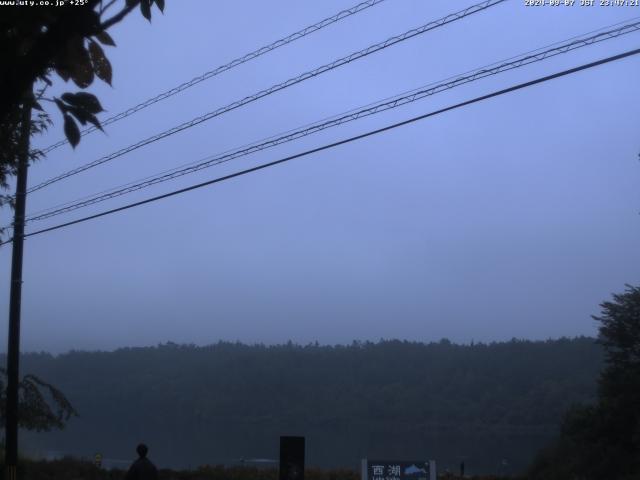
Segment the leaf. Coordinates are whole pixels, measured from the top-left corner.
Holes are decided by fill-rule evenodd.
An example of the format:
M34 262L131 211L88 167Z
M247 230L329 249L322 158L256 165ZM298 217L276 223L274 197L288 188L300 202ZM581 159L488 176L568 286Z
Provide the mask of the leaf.
M75 99L75 95L67 92L61 95L62 100L70 104L74 104L76 103Z
M103 50L98 43L90 40L89 47L89 52L95 73L99 78L110 85L112 80L112 68L110 62L106 57Z
M41 112L44 112L44 110L38 101L34 101L32 105L32 108Z
M78 126L70 115L66 114L64 116L64 129L65 135L67 139L74 149L79 143L80 139L80 132Z
M149 21L151 21L151 11L150 4L151 0L141 0L140 7L142 15Z
M90 9L92 8L88 8L83 11L84 15L80 17L80 21L90 29L89 31L95 31L100 29L101 21L101 15L97 11Z
M61 96L62 99L69 104L79 107L89 113L94 114L104 111L99 101L96 96L87 92L78 92L74 94L70 93L66 93Z
M98 119L93 114L89 114L87 118L87 121L91 123L98 129L103 132L105 132L104 131Z
M127 7L134 7L141 1L139 0L126 0L126 3Z
M84 110L84 109L76 107L73 107L69 108L69 113L71 113L83 126L87 124L89 113Z
M81 108L73 107L69 109L70 113L75 116L78 121L84 126L88 122L93 124L98 130L104 131L101 125L96 116Z
M94 71L89 53L85 48L83 38L79 36L76 36L68 43L66 55L71 72L71 79L81 88L86 88L93 82L94 76Z
M155 0L155 2L161 12L164 13L165 4L165 0Z
M66 82L70 79L71 75L69 71L66 69L60 67L56 67L55 69L57 74Z
M76 92L75 97L85 110L92 114L103 112L104 110L98 99L95 95L85 92Z
M115 42L114 41L110 35L105 31L103 31L96 35L96 38L104 45L112 46L116 46Z
M68 108L64 103L57 98L54 98L54 101L64 116Z

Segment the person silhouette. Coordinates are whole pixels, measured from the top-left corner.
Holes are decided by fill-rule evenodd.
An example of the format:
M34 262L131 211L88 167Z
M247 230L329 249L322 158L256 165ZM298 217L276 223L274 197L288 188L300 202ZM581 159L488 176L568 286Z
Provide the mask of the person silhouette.
M146 445L141 443L137 446L136 450L139 456L137 460L133 462L126 475L125 480L158 480L158 473L154 464L147 458L148 448Z

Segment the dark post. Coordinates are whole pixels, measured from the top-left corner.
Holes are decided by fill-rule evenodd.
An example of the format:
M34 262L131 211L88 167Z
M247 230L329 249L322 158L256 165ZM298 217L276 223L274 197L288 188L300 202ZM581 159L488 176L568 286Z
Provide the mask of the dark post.
M16 192L13 233L10 295L7 367L7 396L6 407L5 444L6 480L16 480L17 476L18 444L18 393L19 371L21 295L25 209L26 209L26 191L29 154L29 142L31 122L31 104L26 100L22 106L22 111L19 152L16 183Z
M305 437L285 436L280 436L280 461L279 480L304 480L305 446Z

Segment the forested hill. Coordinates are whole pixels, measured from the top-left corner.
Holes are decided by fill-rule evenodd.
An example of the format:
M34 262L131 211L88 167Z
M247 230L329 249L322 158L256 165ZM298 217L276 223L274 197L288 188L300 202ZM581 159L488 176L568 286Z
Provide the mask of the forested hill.
M288 345L272 346L221 343L204 347L169 344L146 348L127 348L109 352L72 352L57 356L46 354L25 354L21 364L22 374L35 373L60 388L80 413L63 432L22 435L30 449L91 456L97 451L107 458L129 459L136 443L143 440L149 444L152 458L161 465L180 467L229 462L242 458L277 458L279 434L306 434L308 462L313 465L358 467L360 458L436 458L442 467L466 461L468 472L515 472L525 467L537 450L554 436L562 414L572 403L592 400L602 362L601 348L590 337L539 342L524 341L458 346L445 340L429 344L392 341L353 344L349 346Z

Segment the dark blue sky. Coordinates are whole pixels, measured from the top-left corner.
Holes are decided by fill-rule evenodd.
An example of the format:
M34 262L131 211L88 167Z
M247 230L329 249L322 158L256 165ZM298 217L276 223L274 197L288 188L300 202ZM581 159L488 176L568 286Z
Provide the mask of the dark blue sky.
M27 239L25 251L22 350L106 349L171 341L204 344L218 341L332 343L389 338L429 341L446 337L459 342L594 335L598 304L628 284L640 284L640 209L639 58L634 57L481 103L257 173L101 219ZM29 196L28 213L150 175L546 45L640 15L635 7L525 7L523 0L514 0L392 47L149 146ZM351 5L351 1L168 2L164 17L155 12L151 26L137 13L111 31L119 47L107 50L114 68L114 89L97 82L92 88L111 115ZM78 149L60 148L30 170L30 186L332 60L472 4L466 1L388 0L382 4L217 77L82 140ZM635 33L439 94L412 104L90 208L33 225L34 230L285 156L547 74L638 47L640 34ZM2 301L7 313L10 248L0 249ZM37 143L45 146L61 138L60 117L54 112L55 127ZM6 346L6 323L2 324L0 346Z

